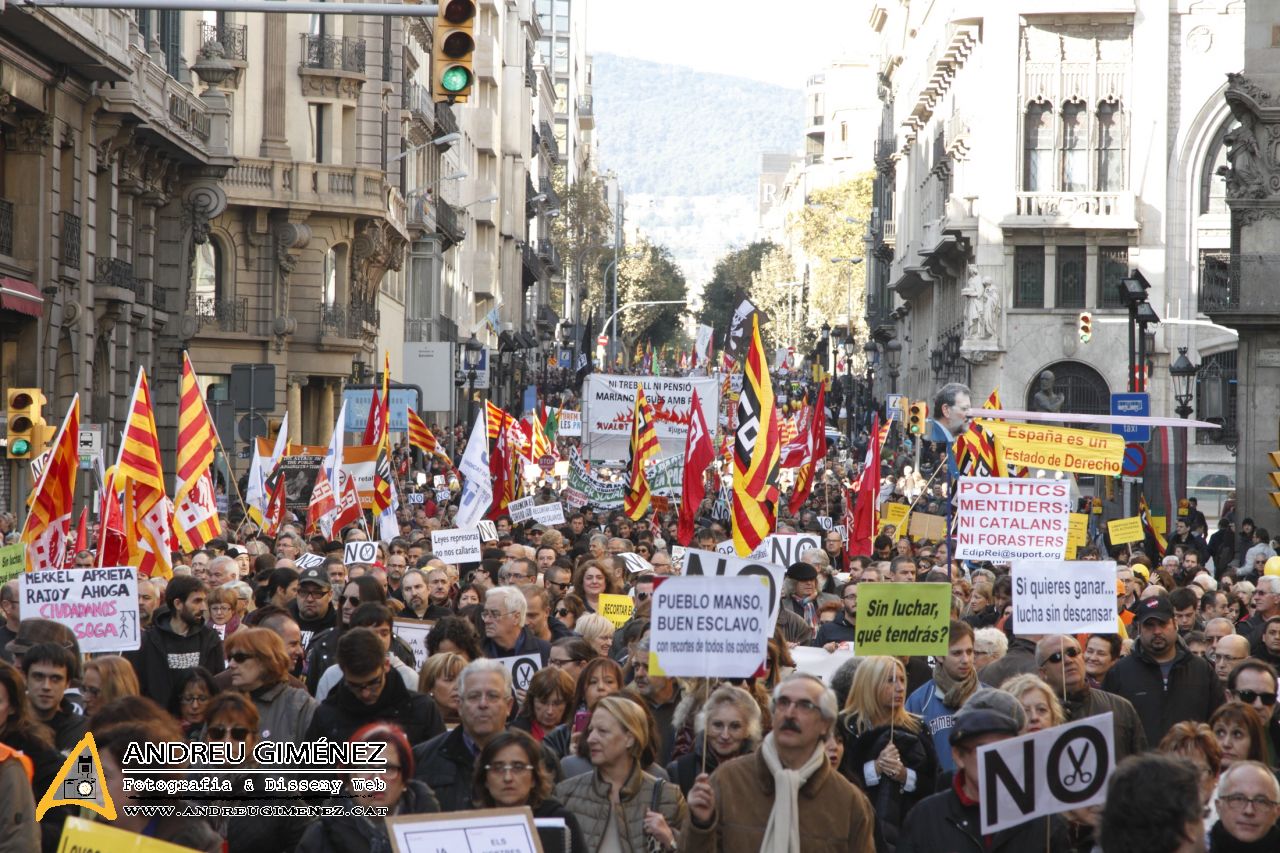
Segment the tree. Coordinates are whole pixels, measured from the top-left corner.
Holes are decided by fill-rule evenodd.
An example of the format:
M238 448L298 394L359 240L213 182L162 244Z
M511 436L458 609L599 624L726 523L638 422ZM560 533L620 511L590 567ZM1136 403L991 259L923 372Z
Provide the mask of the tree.
M810 260L810 273L808 293L808 326L812 333L825 321L836 326L836 318L845 318L849 327L865 341L867 334L865 313L866 297L865 275L866 262L855 264L833 262L832 258L862 258L864 251L863 235L870 217L874 172L868 172L841 184L809 193L809 202L799 214L788 219L788 229L798 229L801 247Z
M670 301L686 299L687 291L684 275L665 246L655 245L641 236L638 244L629 246L619 262L619 306L636 301ZM681 304L630 308L619 315L623 352L630 354L637 343L651 344L655 350L678 339L685 309Z
M710 281L703 290L703 305L697 319L702 324L714 328L718 345L722 343L729 330L734 311L749 292L753 274L759 270L764 254L777 247L771 241L756 241L745 247L731 251L717 262Z
M557 167L553 175L553 186L560 200L560 215L553 220L551 234L553 242L571 276L570 285L578 290L573 304L581 306L581 321L592 308L598 308L603 302L602 263L606 255L612 257L613 217L606 199L604 182L588 161L581 176L572 186L568 186L565 167Z
M759 269L752 276L748 298L762 312L761 323L761 334L767 352L772 352L777 346L800 341L807 318L807 311L803 302L803 294L798 287L779 285L793 282L795 278L795 266L790 254L785 247L770 244L771 248L762 257Z

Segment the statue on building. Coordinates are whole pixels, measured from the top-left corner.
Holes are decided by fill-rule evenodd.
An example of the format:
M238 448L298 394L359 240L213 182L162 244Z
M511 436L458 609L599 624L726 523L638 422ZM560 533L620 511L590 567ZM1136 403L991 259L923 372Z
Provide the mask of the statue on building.
M1234 198L1266 198L1267 191L1263 172L1260 161L1260 153L1253 127L1256 119L1246 110L1239 110L1241 124L1226 133L1223 140L1228 149L1227 154L1229 165L1221 166L1217 172L1225 178L1227 196Z
M1038 378L1039 388L1032 399L1031 410L1044 412L1061 413L1066 395L1055 390L1055 376L1051 370L1044 370Z
M968 281L961 293L966 299L964 319L964 338L967 343L988 341L993 343L997 339L1000 309L1000 296L990 276L981 276L975 265L970 265Z

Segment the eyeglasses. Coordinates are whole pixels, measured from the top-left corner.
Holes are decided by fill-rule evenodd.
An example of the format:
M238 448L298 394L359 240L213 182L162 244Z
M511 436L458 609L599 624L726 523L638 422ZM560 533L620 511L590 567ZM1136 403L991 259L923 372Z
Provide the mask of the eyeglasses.
M1072 647L1054 653L1046 658L1044 663L1051 664L1057 664L1062 662L1065 654L1066 657L1074 659L1081 654L1079 649Z
M487 773L498 776L515 775L523 775L531 773L535 769L534 765L525 763L493 763L484 766Z
M381 689L381 687L385 680L385 672L368 681L362 682L354 682L344 679L344 682L349 690L357 694L362 694Z
M553 586L557 588L562 590L572 585L570 582L561 582L547 581L547 586Z
M481 612L482 619L496 621L507 615L507 612L496 610L486 609Z
M256 658L253 654L245 652L236 652L230 655L230 659L238 664L242 664Z
M186 705L201 705L206 703L212 698L206 695L202 695L200 696L182 696L180 699L181 704Z
M477 703L483 700L493 703L499 702L505 697L497 691L473 691L468 693L462 698L469 703Z
M313 587L305 588L299 590L298 597L308 599L316 599L321 598L331 593L332 589L317 589Z
M1256 701L1261 700L1262 704L1269 707L1275 705L1277 698L1277 692L1261 692L1250 690L1239 690L1235 692L1235 696L1244 704L1251 705Z
M339 604L344 605L349 604L353 606L359 606L361 602L360 596L339 596Z
M568 609L562 608L557 608L555 611L555 615L558 617L568 616L570 612Z
M207 727L207 734L210 739L217 740L223 740L229 733L234 740L241 741L245 739L249 734L251 730L246 727L236 726L232 727L214 726Z
M635 596L637 600L642 602L648 600L650 597L650 593L646 592L637 592Z
M775 702L775 709L778 711L785 711L792 708L809 713L816 713L819 709L818 705L810 700L806 699L793 700L785 696L780 696Z
M1243 811L1247 805L1251 805L1258 810L1270 810L1276 808L1280 804L1264 796L1249 797L1242 794L1221 795L1217 799L1234 810Z

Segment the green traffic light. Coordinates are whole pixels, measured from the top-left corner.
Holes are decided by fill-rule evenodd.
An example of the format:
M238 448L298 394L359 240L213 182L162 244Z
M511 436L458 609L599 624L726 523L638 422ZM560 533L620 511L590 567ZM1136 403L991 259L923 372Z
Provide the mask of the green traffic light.
M28 440L19 438L14 440L10 446L10 455L17 456L22 456L28 454L31 446Z
M447 92L456 93L463 91L471 85L471 74L464 66L452 66L442 73L440 83L442 88Z

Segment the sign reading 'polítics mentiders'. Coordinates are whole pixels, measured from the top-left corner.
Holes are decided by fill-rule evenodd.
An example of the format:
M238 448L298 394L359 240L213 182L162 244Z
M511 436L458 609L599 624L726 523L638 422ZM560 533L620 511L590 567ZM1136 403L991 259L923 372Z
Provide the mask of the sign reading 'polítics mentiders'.
M957 481L954 503L956 519L956 556L960 559L1007 561L1018 559L1062 559L1066 553L1070 531L1069 516L1071 511L1070 484L1065 481L1004 478L961 477Z

